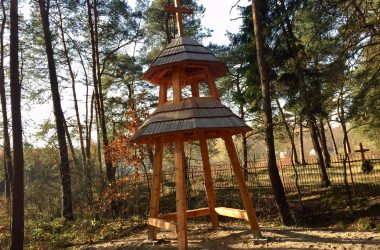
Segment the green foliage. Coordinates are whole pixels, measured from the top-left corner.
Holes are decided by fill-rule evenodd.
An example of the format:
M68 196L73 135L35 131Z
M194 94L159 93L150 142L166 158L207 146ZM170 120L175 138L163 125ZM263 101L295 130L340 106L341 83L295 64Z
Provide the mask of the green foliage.
M115 220L99 220L95 218L88 217L79 219L73 222L67 222L63 219L59 218L50 221L42 220L27 221L26 226L27 245L28 249L63 249L76 246L80 246L102 242L123 237L130 234L135 230L145 225L141 219L135 218L128 220L123 220L119 219Z
M140 5L145 14L144 32L144 45L141 50L144 61L147 64L153 60L163 48L167 44L177 36L177 27L174 15L163 11L165 6L174 4L172 0L152 0L149 6L141 4ZM194 0L181 0L181 6L193 9L193 14L189 15L183 15L183 21L185 36L190 37L200 42L204 38L210 36L210 30L201 26L201 19L205 11L204 7Z

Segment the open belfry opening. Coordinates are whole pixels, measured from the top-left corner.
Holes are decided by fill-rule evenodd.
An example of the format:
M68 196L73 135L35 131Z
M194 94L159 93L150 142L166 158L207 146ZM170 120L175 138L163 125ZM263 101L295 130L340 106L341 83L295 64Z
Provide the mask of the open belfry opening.
M171 230L177 233L178 249L187 249L187 219L202 216L210 216L213 227L219 227L218 215L248 220L255 238L261 238L261 233L250 197L232 138L233 135L242 134L252 130L245 123L228 108L220 102L216 86L215 80L228 72L227 67L214 55L206 48L190 38L184 37L182 21L182 14L190 14L192 10L180 7L180 0L175 0L175 6L168 6L165 11L176 14L179 37L175 39L164 49L144 75L143 79L159 86L159 98L158 107L150 117L131 138L131 142L139 144L154 144L155 152L151 190L150 211L148 222L149 226L149 239L156 240L158 229ZM223 139L233 169L244 206L244 210L222 207L216 207L217 198L214 189L208 149L207 139L219 138ZM186 185L184 144L192 141L199 141L202 160L208 207L191 210L186 209ZM163 150L165 145L174 144L174 153L176 196L176 213L164 214L159 214L160 191L163 160ZM200 98L199 91L200 84L207 84L210 96ZM185 98L183 91L190 88L191 96ZM169 100L168 90L172 89L172 100Z

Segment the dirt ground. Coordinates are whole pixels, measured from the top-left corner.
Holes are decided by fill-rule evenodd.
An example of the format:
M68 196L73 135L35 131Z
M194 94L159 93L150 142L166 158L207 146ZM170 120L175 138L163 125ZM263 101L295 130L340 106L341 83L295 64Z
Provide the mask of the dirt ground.
M196 224L190 224L188 233L189 249L257 249L261 248L274 249L335 249L339 250L348 249L357 249L374 250L380 249L380 232L360 232L344 231L326 228L311 229L301 228L262 228L262 233L265 240L255 241L247 226L240 224L229 224L217 229L212 229L206 225ZM156 243L147 241L147 231L145 230L120 240L84 247L80 250L105 250L128 249L138 249L142 250L149 249L176 249L176 241L175 234L170 232L161 232L157 235L159 239Z

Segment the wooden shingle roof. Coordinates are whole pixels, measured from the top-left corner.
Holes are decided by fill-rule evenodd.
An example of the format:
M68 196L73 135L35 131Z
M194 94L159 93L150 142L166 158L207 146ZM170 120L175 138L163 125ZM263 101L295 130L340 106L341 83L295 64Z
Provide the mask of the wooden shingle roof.
M197 66L198 67L208 67L213 76L217 78L224 75L228 70L224 63L218 59L215 55L202 45L198 43L190 38L184 37L178 37L180 38L173 39L171 43L167 46L155 60L150 67L143 76L143 79L151 82L155 84L159 84L160 80L165 77L170 79L171 75L171 71L166 71L166 74L164 76L159 73L163 72L166 68L171 68L175 65L184 65L185 69L186 66L191 67Z
M251 128L247 126L244 122L229 109L217 100L209 97L196 97L183 100L177 104L170 102L166 103L157 109L152 115L131 138L131 141L138 143L143 141L146 143L150 143L148 141L161 136L169 135L179 132L210 131L210 136L205 136L210 138L219 136L214 132L227 130L232 134L236 134L248 132ZM211 136L211 134L215 134L215 136Z

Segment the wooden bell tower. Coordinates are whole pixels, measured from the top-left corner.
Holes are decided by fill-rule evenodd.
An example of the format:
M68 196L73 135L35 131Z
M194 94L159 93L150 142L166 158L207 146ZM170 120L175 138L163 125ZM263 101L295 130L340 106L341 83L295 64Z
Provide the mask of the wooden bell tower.
M177 232L178 244L178 249L187 249L187 219L202 216L211 216L212 227L218 227L218 215L248 220L255 238L261 238L261 233L251 200L248 191L232 138L233 135L245 133L251 130L247 125L228 108L220 102L215 83L215 79L229 72L224 64L203 46L191 39L184 37L181 14L190 14L191 10L180 7L180 0L175 0L175 6L166 7L165 10L171 13L176 13L179 37L173 40L161 53L144 75L143 79L159 86L159 102L156 110L131 138L132 143L155 144L155 156L151 191L150 212L148 221L149 227L149 239L156 239L157 229L171 230ZM231 162L245 209L235 209L216 206L216 196L214 192L207 140L213 138L220 138L224 140L227 152ZM202 159L206 193L209 207L192 210L188 210L186 206L184 143L189 141L199 141ZM169 143L174 143L175 174L176 190L176 213L160 215L159 211L160 189L162 170L163 147ZM199 88L200 84L206 84L210 96L200 97ZM186 87L190 87L192 96L185 98L183 91ZM168 99L168 91L172 89L172 100Z

